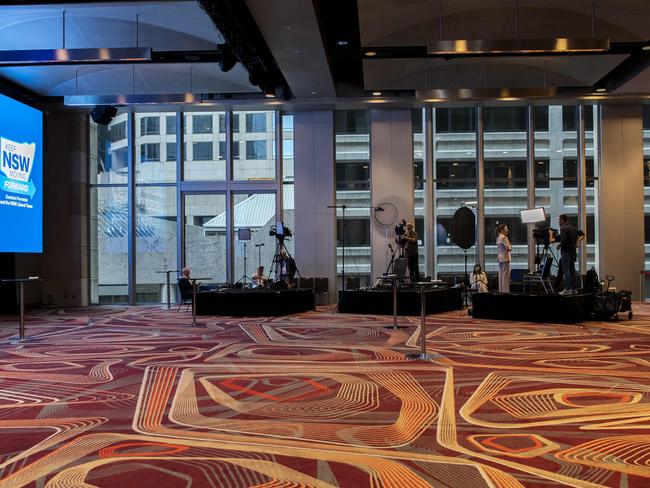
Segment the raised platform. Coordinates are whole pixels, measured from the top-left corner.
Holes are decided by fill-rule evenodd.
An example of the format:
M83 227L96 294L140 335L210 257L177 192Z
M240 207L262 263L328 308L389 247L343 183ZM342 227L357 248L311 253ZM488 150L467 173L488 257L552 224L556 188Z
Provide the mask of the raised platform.
M291 289L287 290L257 289L248 290L234 289L223 289L201 292L197 293L196 308L197 315L236 316L280 316L309 311L314 309L314 297L311 289Z
M563 295L534 295L487 293L477 293L472 296L473 308L472 315L476 318L498 320L505 320L535 322L562 323L575 323L590 319L593 299L591 294Z
M393 315L393 289L371 289L369 290L357 290L340 292L340 297L338 308L339 313L349 313L387 315ZM425 290L426 309L428 314L443 312L462 308L462 301L461 290L456 288L442 288ZM398 288L397 309L397 315L420 315L420 290L415 288Z

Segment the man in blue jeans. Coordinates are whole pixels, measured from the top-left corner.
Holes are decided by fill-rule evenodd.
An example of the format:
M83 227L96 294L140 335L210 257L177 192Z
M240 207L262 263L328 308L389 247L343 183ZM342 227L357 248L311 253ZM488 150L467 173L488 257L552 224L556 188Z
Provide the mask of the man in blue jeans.
M575 265L577 254L578 233L575 227L569 223L568 218L566 214L561 214L558 219L560 228L560 232L557 240L559 243L558 247L560 251L560 260L564 278L564 290L559 293L565 295L576 294L575 284L576 280Z

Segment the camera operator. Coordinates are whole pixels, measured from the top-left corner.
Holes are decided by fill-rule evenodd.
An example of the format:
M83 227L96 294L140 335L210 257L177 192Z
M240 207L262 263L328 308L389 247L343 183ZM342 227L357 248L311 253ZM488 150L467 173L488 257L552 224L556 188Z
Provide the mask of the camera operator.
M558 221L560 228L560 232L557 239L550 233L551 242L559 242L558 247L560 251L560 262L564 279L564 290L559 293L565 295L576 294L575 283L575 263L577 255L576 251L579 240L579 233L573 225L569 223L568 218L566 214L562 214L558 217Z
M400 243L404 248L407 259L407 265L408 265L410 281L413 283L420 281L419 269L418 240L418 235L414 228L414 224L411 222L406 222L406 232L400 237Z
M294 283L294 279L296 272L296 265L295 261L292 257L288 255L285 249L281 249L279 253L278 260L279 280L284 282L290 287L292 287Z

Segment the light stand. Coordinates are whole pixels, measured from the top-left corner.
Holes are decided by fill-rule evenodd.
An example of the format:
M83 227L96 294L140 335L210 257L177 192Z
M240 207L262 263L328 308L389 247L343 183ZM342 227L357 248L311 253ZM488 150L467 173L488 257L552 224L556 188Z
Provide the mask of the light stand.
M258 248L258 270L260 266L261 268L261 247L264 246L264 243L260 243L262 244L257 244L253 245L257 248Z
M243 243L244 247L244 273L242 276L236 283L242 283L242 291L246 289L248 281L252 283L252 279L249 278L247 274L247 243L245 242Z
M373 209L375 212L380 211L384 211L384 208L379 206L353 206L353 207L343 204L341 205L329 205L325 208L338 209L342 209L342 273L341 271L342 278L342 291L345 291L346 286L345 273L345 262L346 240L346 232L347 228L346 223L346 208Z
M239 228L238 233L238 240L243 241L244 249L244 273L242 276L235 284L242 282L242 292L246 289L248 281L250 281L252 286L252 280L248 277L247 272L247 241L251 241L251 233L250 229Z

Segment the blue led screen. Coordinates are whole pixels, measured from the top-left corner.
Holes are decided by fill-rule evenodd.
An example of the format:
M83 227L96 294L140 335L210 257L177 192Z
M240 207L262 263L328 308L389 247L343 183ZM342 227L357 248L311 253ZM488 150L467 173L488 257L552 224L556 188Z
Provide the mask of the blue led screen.
M0 95L0 252L38 253L43 251L42 229L43 225L42 134L42 112L3 95Z

